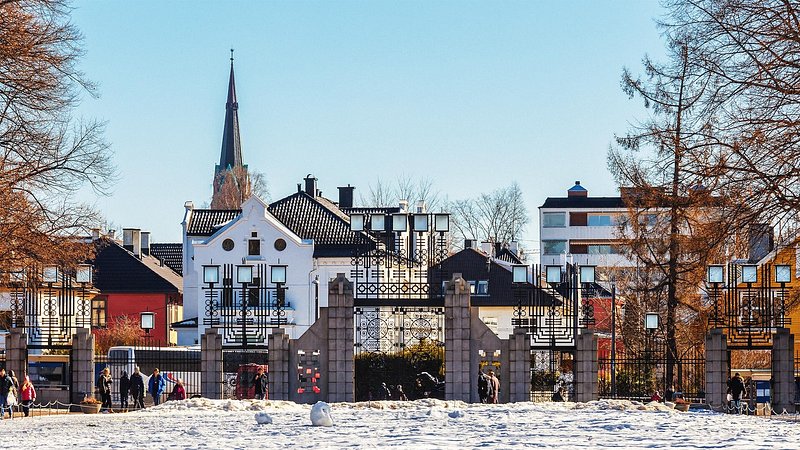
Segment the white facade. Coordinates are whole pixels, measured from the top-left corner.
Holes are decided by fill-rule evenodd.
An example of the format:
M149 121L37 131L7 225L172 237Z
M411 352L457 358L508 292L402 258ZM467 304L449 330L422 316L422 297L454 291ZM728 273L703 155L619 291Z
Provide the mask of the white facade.
M231 265L235 268L244 265L286 265L286 318L288 322L284 327L291 338L298 338L316 320L316 271L313 256L313 242L303 240L293 233L267 211L267 205L256 197L251 197L242 206L242 213L208 237L186 236L186 228L192 209L191 203L187 203L184 224L183 259L184 275L184 318L198 317L198 326L195 331L187 330L196 333L197 343L207 327L203 320L206 315L206 302L203 278L203 267ZM258 240L260 249L259 255L250 255L250 240ZM241 313L232 310L230 320L241 319ZM234 291L242 286L234 280ZM253 320L265 320L257 317Z

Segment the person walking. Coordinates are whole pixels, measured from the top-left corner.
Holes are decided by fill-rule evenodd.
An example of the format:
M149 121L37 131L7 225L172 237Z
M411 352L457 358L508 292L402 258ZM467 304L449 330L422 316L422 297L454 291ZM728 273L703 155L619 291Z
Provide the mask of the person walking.
M102 373L98 379L97 384L97 388L100 394L102 403L102 408L109 412L112 412L111 391L113 380L110 374L110 369L107 367L103 369Z
M34 402L36 398L36 392L34 387L30 380L29 376L26 374L20 391L21 399L22 410L25 417L29 416L31 406Z
M6 372L5 368L0 368L0 420L5 419L5 413L6 409L9 409L10 416L13 420L13 406L9 401L9 394L13 394L14 385L13 380Z
M498 402L500 385L499 380L495 375L494 370L489 370L488 375L489 373L489 379L492 390L491 396L489 400L489 403L497 404Z
M160 404L161 395L164 393L166 386L166 382L164 378L161 374L158 368L155 368L152 374L148 383L148 390L153 398L153 402L156 406Z
M264 370L264 366L258 366L257 373L254 378L255 394L255 399L260 400L265 400L267 395L268 389L268 380Z
M129 406L128 401L130 390L130 380L126 371L123 371L119 381L120 408L124 410L127 410Z
M129 391L134 403L133 408L144 408L144 383L143 378L140 371L140 369L137 365L134 369L134 373L130 377Z
M741 414L742 410L741 411L742 404L741 402L745 388L744 380L743 379L738 372L728 381L728 387L732 400L732 408L736 414Z
M478 389L479 399L480 403L487 403L489 396L489 380L487 376L482 369L479 369L478 380Z

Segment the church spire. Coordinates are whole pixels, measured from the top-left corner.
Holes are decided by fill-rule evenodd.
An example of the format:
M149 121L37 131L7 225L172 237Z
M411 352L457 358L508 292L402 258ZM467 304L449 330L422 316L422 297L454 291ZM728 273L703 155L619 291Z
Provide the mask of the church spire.
M238 104L236 94L233 61L233 49L231 49L231 62L226 109L220 161L217 172L220 172L232 168L243 166L239 129L238 110Z

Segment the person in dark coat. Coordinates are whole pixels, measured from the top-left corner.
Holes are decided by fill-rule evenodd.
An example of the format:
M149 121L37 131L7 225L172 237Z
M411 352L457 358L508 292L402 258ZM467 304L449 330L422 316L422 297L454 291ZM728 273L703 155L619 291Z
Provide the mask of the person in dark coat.
M134 403L134 408L144 408L144 382L138 366L134 368L134 373L130 376L130 380L129 391Z
M563 387L559 387L553 394L551 398L551 401L556 402L565 402L565 392Z
M8 396L10 392L12 392L14 387L13 380L6 372L5 368L0 368L0 420L5 419L5 412L7 408L11 417L13 420L13 408L8 402Z
M480 369L478 376L478 391L480 403L488 403L489 393L489 380L486 374Z
M743 379L738 372L728 381L728 389L730 392L732 399L731 404L732 408L737 414L741 414L741 402L745 388L744 380Z
M128 409L129 405L128 400L130 389L130 380L126 371L123 371L119 381L120 408L124 409Z
M153 399L154 405L159 405L161 401L161 396L164 392L166 388L166 381L164 377L160 372L158 368L155 368L149 380L148 385L148 389Z
M111 391L113 380L110 374L110 369L106 366L98 379L97 384L97 388L100 394L102 402L102 408L107 410L108 412L112 412Z
M264 370L263 365L257 368L257 373L254 379L255 393L255 399L261 400L265 400L267 395L268 389L268 378Z

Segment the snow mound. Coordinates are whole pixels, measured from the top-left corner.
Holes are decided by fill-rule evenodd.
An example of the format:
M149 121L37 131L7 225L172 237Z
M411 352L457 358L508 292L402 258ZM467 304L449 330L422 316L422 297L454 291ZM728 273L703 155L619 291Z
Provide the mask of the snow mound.
M645 404L639 402L627 400L617 400L610 399L606 400L601 400L584 403L578 403L574 404L574 409L610 410L623 411L631 411L636 410L641 411L672 412L676 412L673 408L662 403L652 402Z
M469 407L469 404L462 401L449 401L427 398L410 401L377 401L350 403L334 403L333 406L343 409L387 409L391 410L406 409L426 410L430 408L449 409L463 409Z
M267 413L262 411L263 412L258 412L255 414L255 418L256 422L260 425L268 424L272 424L272 417L268 414Z
M199 411L261 411L279 409L302 409L302 406L293 402L285 401L255 400L217 400L199 397L185 400L165 402L158 406L147 408L136 413L158 413L170 411L194 410Z

